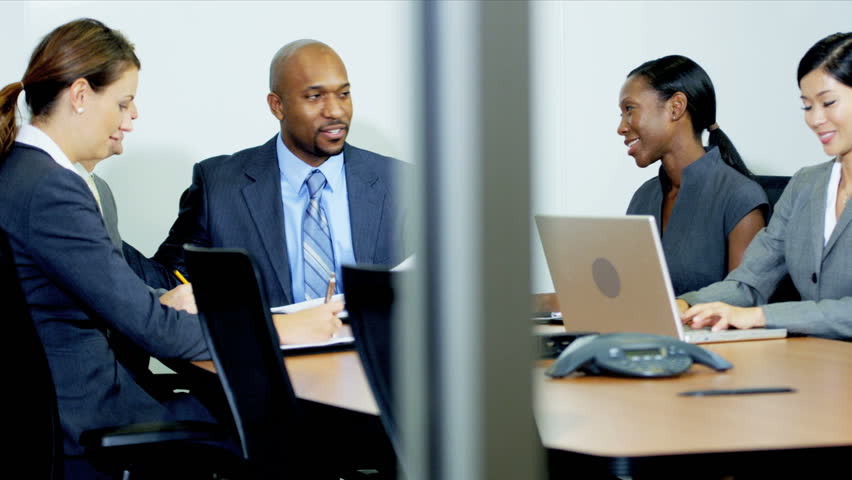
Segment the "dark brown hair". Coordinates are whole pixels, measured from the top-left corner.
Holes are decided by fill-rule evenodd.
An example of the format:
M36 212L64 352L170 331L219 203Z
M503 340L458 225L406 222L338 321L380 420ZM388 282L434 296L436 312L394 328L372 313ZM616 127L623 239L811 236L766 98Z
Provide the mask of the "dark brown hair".
M133 45L119 32L94 19L86 18L72 21L57 28L44 37L34 51L22 80L8 85L0 91L0 157L5 156L11 149L17 133L17 100L23 90L26 94L26 101L33 118L49 115L59 94L79 78L85 78L93 90L97 91L116 81L130 66L141 67L141 63L135 54Z

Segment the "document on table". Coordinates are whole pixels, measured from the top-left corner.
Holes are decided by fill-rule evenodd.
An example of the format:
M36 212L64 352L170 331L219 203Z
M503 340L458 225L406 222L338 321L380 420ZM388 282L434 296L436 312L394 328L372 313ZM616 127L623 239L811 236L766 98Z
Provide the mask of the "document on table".
M310 350L331 350L344 347L348 345L354 345L354 340L348 327L343 327L335 336L326 341L313 343L297 344L284 344L280 345L281 351ZM288 314L315 307L324 304L324 297L288 305L276 307L270 309L272 313L281 313ZM337 294L331 298L335 301L344 301L344 294ZM344 310L337 314L339 318L347 318L346 310Z
M331 350L336 350L338 346L341 348L354 345L354 338L350 335L344 335L338 334L327 341L314 343L292 344L284 344L280 345L280 350L285 351L316 350L320 351Z
M413 270L415 266L415 254L408 257L396 266L391 269L391 271L404 271Z
M324 298L318 298L314 299L292 304L270 308L271 312L275 314L279 313L288 314L300 311L306 309L316 307L324 303ZM337 294L332 297L332 301L340 301L345 303L345 299L343 294ZM347 318L347 314L346 309L337 314L338 318Z

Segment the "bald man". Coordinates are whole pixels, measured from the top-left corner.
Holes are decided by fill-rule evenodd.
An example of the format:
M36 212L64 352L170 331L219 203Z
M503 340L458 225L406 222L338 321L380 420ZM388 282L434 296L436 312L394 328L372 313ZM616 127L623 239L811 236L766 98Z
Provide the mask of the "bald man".
M184 272L183 244L190 243L206 247L234 247L248 250L258 266L271 305L284 305L324 296L332 273L336 274L336 291L342 291L341 264L396 265L402 258L399 199L396 192L397 178L407 167L403 162L355 147L346 142L352 120L353 109L350 84L345 66L335 50L316 40L299 40L286 45L277 52L270 65L268 105L281 130L265 144L232 154L209 158L195 165L192 184L182 197L179 216L153 259Z

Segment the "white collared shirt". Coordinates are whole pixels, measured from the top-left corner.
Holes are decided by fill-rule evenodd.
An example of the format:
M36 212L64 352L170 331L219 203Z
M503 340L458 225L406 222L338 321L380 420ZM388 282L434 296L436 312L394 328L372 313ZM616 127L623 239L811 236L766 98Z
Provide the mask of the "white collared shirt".
M23 124L20 128L15 141L38 148L44 151L57 163L63 167L72 171L78 173L70 160L56 143L48 135L38 128L30 124Z
M826 246L837 224L836 205L837 195L841 174L841 163L837 158L833 165L827 187L826 209L825 212L824 244Z
M82 177L85 180L93 175L94 174L90 172L79 162L74 164L73 165L74 169L76 173Z

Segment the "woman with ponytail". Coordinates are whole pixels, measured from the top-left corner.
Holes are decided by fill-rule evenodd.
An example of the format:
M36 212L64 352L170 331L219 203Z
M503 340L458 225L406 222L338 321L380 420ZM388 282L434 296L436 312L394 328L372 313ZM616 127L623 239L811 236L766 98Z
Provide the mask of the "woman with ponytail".
M754 180L733 145L716 122L716 105L714 87L702 67L686 57L673 55L646 62L629 73L620 93L621 120L617 132L624 137L628 152L641 169L660 161L659 175L643 184L634 195L627 209L628 214L653 215L656 219L675 294L697 289L722 279L740 263L744 251L757 232L764 227L768 204L765 192ZM709 147L702 146L702 133L709 130Z
M17 101L24 88L23 82L15 82L8 85L0 91L0 158L10 151L14 142L17 132Z
M797 76L806 123L819 139L825 153L833 157L830 161L801 169L793 176L778 202L769 225L756 236L746 252L741 265L724 280L697 291L684 294L678 301L684 322L699 328L713 325L714 330L761 327L785 328L791 333L852 341L852 208L847 208L847 201L852 195L852 33L837 33L821 40L809 49L799 63ZM767 304L768 299L781 278L788 272L801 296L802 301Z
M192 394L161 395L160 391L146 390L147 385L128 364L128 343L159 359L203 360L210 359L195 310L191 285L181 285L161 297L134 273L108 235L97 197L74 167L81 163L89 172L96 162L123 151L123 141L138 115L135 99L140 63L133 46L122 34L93 19L78 19L54 29L37 45L22 79L0 89L0 227L8 237L20 282L52 374L63 433L65 479L107 477L88 461L79 439L82 431L145 422L192 420L216 421ZM324 341L339 328L342 302L333 302L293 314L272 316L280 339L283 343L306 343ZM22 94L31 114L30 122L19 127L17 105ZM173 475L174 465L163 465Z
M81 19L62 25L47 35L36 47L23 78L0 89L0 227L7 234L19 278L36 330L42 341L54 383L63 434L66 478L102 478L102 474L81 456L80 434L88 430L140 422L214 419L195 398L185 395L160 400L144 389L116 354L114 341L119 333L156 358L209 359L197 316L170 308L135 275L109 238L96 198L74 167L74 163L95 162L122 151L122 141L137 116L135 99L140 63L131 44L120 33L93 19ZM17 127L17 103L22 93L32 116L30 123Z

